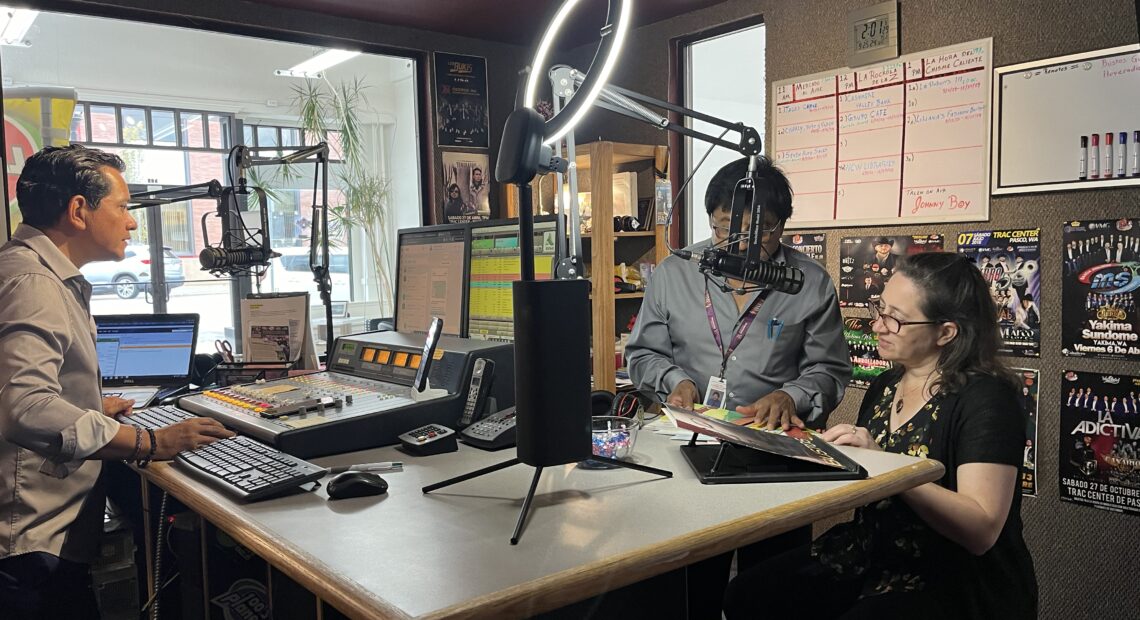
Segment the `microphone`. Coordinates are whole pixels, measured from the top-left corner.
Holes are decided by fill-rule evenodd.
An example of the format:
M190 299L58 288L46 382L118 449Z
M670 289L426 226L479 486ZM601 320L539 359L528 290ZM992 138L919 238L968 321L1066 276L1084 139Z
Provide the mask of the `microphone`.
M236 275L248 272L251 267L267 266L270 259L280 256L279 253L259 247L251 247L239 249L228 249L220 247L206 247L200 252L199 259L203 269L212 272L227 272L231 275Z
M798 268L769 261L760 260L750 265L744 256L730 253L726 249L710 247L704 250L699 256L688 250L674 250L673 254L683 259L698 263L700 271L711 275L739 280L752 285L787 294L796 294L801 291L804 283L804 273Z

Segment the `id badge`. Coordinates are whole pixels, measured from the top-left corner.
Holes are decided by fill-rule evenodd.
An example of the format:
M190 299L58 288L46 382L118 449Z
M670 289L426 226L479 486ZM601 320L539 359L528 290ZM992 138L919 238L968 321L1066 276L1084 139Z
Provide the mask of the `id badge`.
M722 408L725 406L727 391L727 385L725 379L721 377L710 377L703 402L707 406L711 408Z

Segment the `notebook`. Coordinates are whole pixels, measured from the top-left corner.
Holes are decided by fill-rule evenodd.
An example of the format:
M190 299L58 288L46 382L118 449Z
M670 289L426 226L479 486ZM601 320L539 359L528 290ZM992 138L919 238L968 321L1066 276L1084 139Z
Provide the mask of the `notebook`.
M135 401L134 408L147 407L158 395L171 393L189 384L199 323L199 314L132 314L128 315L96 315L97 337L96 344L104 396L117 396Z

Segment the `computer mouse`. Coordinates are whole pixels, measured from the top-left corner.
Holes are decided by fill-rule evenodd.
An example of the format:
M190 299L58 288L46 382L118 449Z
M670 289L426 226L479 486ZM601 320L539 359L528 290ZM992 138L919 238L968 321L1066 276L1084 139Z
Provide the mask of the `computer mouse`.
M342 499L378 495L386 493L388 489L388 484L386 480L375 473L350 471L339 475L329 482L327 490L330 499Z

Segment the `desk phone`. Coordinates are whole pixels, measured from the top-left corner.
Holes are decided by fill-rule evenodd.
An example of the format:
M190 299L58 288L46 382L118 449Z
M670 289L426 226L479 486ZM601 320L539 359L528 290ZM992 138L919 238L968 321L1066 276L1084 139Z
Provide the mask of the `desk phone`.
M460 433L460 439L469 445L488 450L496 450L513 446L516 442L516 416L515 407L512 406L477 422L466 428Z

